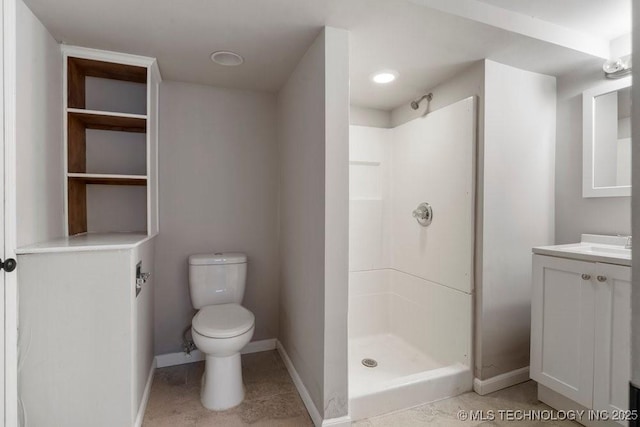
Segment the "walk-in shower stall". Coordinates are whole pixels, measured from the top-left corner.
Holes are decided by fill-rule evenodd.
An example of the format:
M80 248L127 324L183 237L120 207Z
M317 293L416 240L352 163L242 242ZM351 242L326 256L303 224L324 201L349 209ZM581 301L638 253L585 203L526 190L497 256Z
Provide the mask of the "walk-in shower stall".
M474 238L476 98L470 97L391 129L356 126L350 127L350 237L349 330L349 396L351 417L355 420L459 394L472 389L472 298L474 263Z

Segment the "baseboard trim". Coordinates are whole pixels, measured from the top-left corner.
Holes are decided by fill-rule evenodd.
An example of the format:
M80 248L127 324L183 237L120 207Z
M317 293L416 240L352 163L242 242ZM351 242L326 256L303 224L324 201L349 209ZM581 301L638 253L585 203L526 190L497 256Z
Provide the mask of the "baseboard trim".
M273 339L268 339L256 341L251 342L245 346L241 352L241 354L247 354L275 350L276 348L276 338L271 338Z
M189 354L182 352L170 353L159 355L155 357L157 367L160 368L203 361L205 357L199 350L194 350ZM258 352L274 350L276 349L276 338L254 341L253 341L246 345L241 352L241 354L257 353Z
M329 427L327 426L336 427L347 427L351 426L352 421L350 416L345 416L341 417L328 419L323 420L322 425L322 427Z
M135 420L134 427L142 427L142 425L147 406L149 401L151 389L156 368L156 358L152 362L148 377L143 394L139 407L137 415Z
M291 360L282 344L278 340L276 343L276 348L281 357L304 404L313 422L316 427L321 427L328 424L323 424L323 419L315 405L308 391L304 385Z
M473 383L473 388L476 393L480 395L484 395L509 387L529 380L529 366L505 373L485 380L481 380L475 377Z

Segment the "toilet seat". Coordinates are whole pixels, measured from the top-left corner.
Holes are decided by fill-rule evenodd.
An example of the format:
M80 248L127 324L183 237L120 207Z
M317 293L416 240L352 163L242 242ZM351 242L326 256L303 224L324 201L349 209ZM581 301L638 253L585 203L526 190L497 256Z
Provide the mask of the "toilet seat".
M240 305L232 303L226 304L212 305L203 307L195 316L192 322L192 326L195 331L204 336L212 338L230 338L238 336L250 330L254 325L255 321L255 317L253 313Z

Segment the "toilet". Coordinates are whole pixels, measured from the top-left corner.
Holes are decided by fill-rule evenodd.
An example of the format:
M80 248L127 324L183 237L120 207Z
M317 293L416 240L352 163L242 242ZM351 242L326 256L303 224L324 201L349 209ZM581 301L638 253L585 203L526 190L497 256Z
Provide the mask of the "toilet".
M244 295L246 278L247 256L241 253L213 253L211 254L197 254L189 256L189 286L192 305L199 310L192 320L192 335L195 345L205 356L205 372L202 379L201 400L204 407L217 411L228 409L240 404L244 398L240 352L245 345L249 343L254 333L255 319L253 313L240 305Z

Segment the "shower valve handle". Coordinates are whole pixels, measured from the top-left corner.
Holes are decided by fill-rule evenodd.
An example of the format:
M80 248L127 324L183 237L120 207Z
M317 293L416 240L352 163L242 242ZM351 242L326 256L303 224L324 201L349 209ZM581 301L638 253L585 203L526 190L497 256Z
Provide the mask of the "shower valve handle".
M416 219L419 224L426 227L431 224L433 217L433 212L431 207L428 203L424 202L419 204L417 208L412 212L412 216Z
M412 216L415 218L423 220L426 219L427 215L427 211L422 209L416 209L412 212Z

